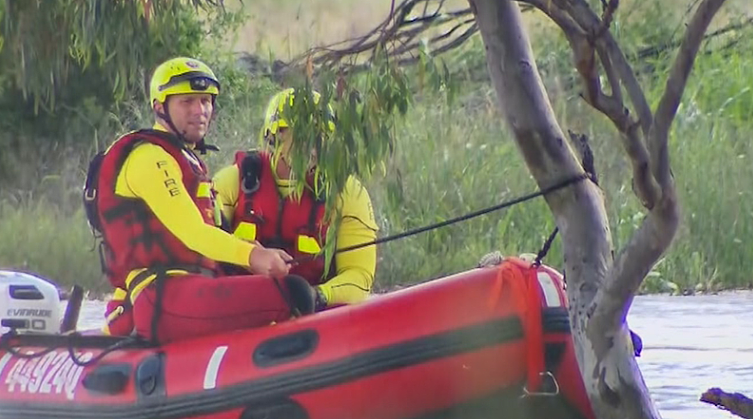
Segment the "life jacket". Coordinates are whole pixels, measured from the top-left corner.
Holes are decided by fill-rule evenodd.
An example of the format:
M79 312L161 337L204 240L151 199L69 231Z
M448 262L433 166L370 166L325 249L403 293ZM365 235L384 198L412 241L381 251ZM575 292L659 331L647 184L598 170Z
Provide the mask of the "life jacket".
M313 189L313 175L309 175L306 186L299 201L292 197L284 198L279 193L268 153L256 151L246 152L240 151L235 154L235 163L239 170L239 195L233 218L228 230L238 237L247 241L257 241L266 247L283 249L295 259L303 258L303 260L291 268L290 273L300 275L313 285L321 284L331 277L336 271L332 262L328 275L324 275L325 262L322 250L324 245L328 227L324 219L324 198L315 196Z
M172 156L180 166L183 184L198 208L207 224L216 225L215 206L211 181L204 163L190 150L169 133L147 129L126 134L115 142L106 152L97 154L90 164L84 192L84 203L90 225L95 233L101 234L100 254L103 270L114 288L126 289L138 284L125 284L128 274L135 269L148 268L153 271L164 272L170 269L183 269L193 272L212 273L216 268L216 263L187 247L161 223L141 199L120 197L115 194L116 181L125 160L136 145L146 142L160 146ZM177 182L169 179L164 182L167 187Z

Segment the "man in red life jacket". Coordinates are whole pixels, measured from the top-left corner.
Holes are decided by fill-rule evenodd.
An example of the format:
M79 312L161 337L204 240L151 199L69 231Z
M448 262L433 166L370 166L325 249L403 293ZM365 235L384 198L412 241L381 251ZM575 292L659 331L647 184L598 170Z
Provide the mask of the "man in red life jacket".
M102 237L101 255L105 272L115 291L106 311L107 323L104 332L115 335L137 334L155 341L164 342L240 328L261 326L291 318L291 312L313 313L313 299L300 284L301 278L288 275L291 256L283 251L244 241L218 228L220 218L211 179L203 162L197 154L216 148L205 143L204 138L209 127L220 85L212 70L199 60L181 57L166 61L156 68L150 82L150 100L156 120L154 127L129 133L119 138L105 151L92 160L87 177L84 200L90 224ZM240 266L257 275L218 277L217 262Z
M294 89L285 89L274 95L267 106L261 137L262 143L274 145L265 150L243 151L236 153L235 163L222 169L213 177L217 195L229 231L246 241L257 241L265 246L281 248L300 262L289 271L304 278L316 288L316 310L364 301L371 292L376 266L376 246L372 245L355 250L337 253L328 272L324 271L325 264L321 250L324 246L329 226L324 219L324 197L316 195L312 169L307 180L307 185L299 197L292 193L291 168L289 163L291 159L292 131L285 115L286 103L292 106L295 95ZM335 249L341 249L373 241L376 237L377 228L368 191L351 175L337 201L342 216L335 238ZM313 91L315 104L319 102L320 94ZM330 129L334 129L334 123L330 122Z

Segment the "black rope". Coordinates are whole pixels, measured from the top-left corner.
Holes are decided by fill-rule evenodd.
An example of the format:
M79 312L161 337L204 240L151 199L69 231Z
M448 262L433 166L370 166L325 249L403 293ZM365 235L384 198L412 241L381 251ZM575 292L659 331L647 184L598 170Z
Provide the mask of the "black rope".
M6 350L9 353L16 357L24 359L32 359L42 357L59 348L55 346L49 347L42 350L36 352L28 353L22 353L18 350L10 345L9 341L14 337L19 336L16 331L12 329L10 332L8 332L1 337L0 338L0 349Z
M0 348L6 351L15 357L23 359L31 359L40 358L58 349L63 348L67 349L71 361L76 365L86 367L94 364L98 362L111 352L142 342L140 338L134 336L125 338L103 349L101 353L89 360L84 361L75 353L74 338L79 338L84 336L75 332L61 336L67 343L64 345L52 345L36 352L28 353L22 353L17 347L13 347L9 341L13 338L22 336L13 330L0 337Z
M447 220L410 230L390 236L383 237L372 241L346 247L335 251L335 253L342 253L370 246L384 243L400 239L443 227L449 225L464 221L534 199L583 180L592 178L588 173L583 173L539 191L535 192L486 208L469 213ZM308 255L286 262L292 264L312 259L316 255Z
M593 153L588 143L588 137L583 134L578 134L572 131L568 130L568 133L571 139L579 150L582 156L582 165L592 181L598 186L598 180L595 169ZM534 262L534 266L540 266L543 259L549 251L559 231L558 227L555 228L546 241L538 253Z
M543 259L548 253L555 238L558 233L558 227L555 228L546 241L538 253L535 260L533 264L536 266L540 266Z
M130 346L132 344L140 341L140 339L136 337L129 337L113 344L113 345L107 347L99 354L86 361L82 361L75 353L75 348L71 338L68 343L67 348L70 358L75 365L85 367L92 365L98 362L111 352Z

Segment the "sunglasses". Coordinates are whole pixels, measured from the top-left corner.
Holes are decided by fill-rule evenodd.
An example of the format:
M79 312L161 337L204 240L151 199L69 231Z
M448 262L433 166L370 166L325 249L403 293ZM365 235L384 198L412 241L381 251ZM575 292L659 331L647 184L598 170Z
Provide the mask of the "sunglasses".
M188 81L192 90L197 91L206 91L211 85L215 85L219 89L219 83L206 73L198 71L193 71L174 76L169 79L168 82L160 86L158 90L163 91L173 86L183 82Z

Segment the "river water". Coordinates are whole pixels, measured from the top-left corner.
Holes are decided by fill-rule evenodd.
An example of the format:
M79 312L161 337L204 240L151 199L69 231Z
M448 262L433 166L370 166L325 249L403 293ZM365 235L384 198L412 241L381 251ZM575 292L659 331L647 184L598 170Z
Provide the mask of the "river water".
M661 296L639 296L635 300L628 316L629 326L643 338L644 351L638 360L647 385L664 418L671 419L699 419L732 418L737 417L698 400L700 395L710 387L719 387L728 392L740 392L753 398L753 292L737 292L714 295L677 297Z
M753 397L753 292L730 292L714 295L672 297L668 296L637 296L628 317L629 326L642 337L644 346L643 353L638 359L645 381L664 419L719 419L736 418L731 414L699 401L700 395L709 387L719 387L728 392L739 392ZM83 307L79 323L79 329L101 327L104 303L96 301L86 301Z

